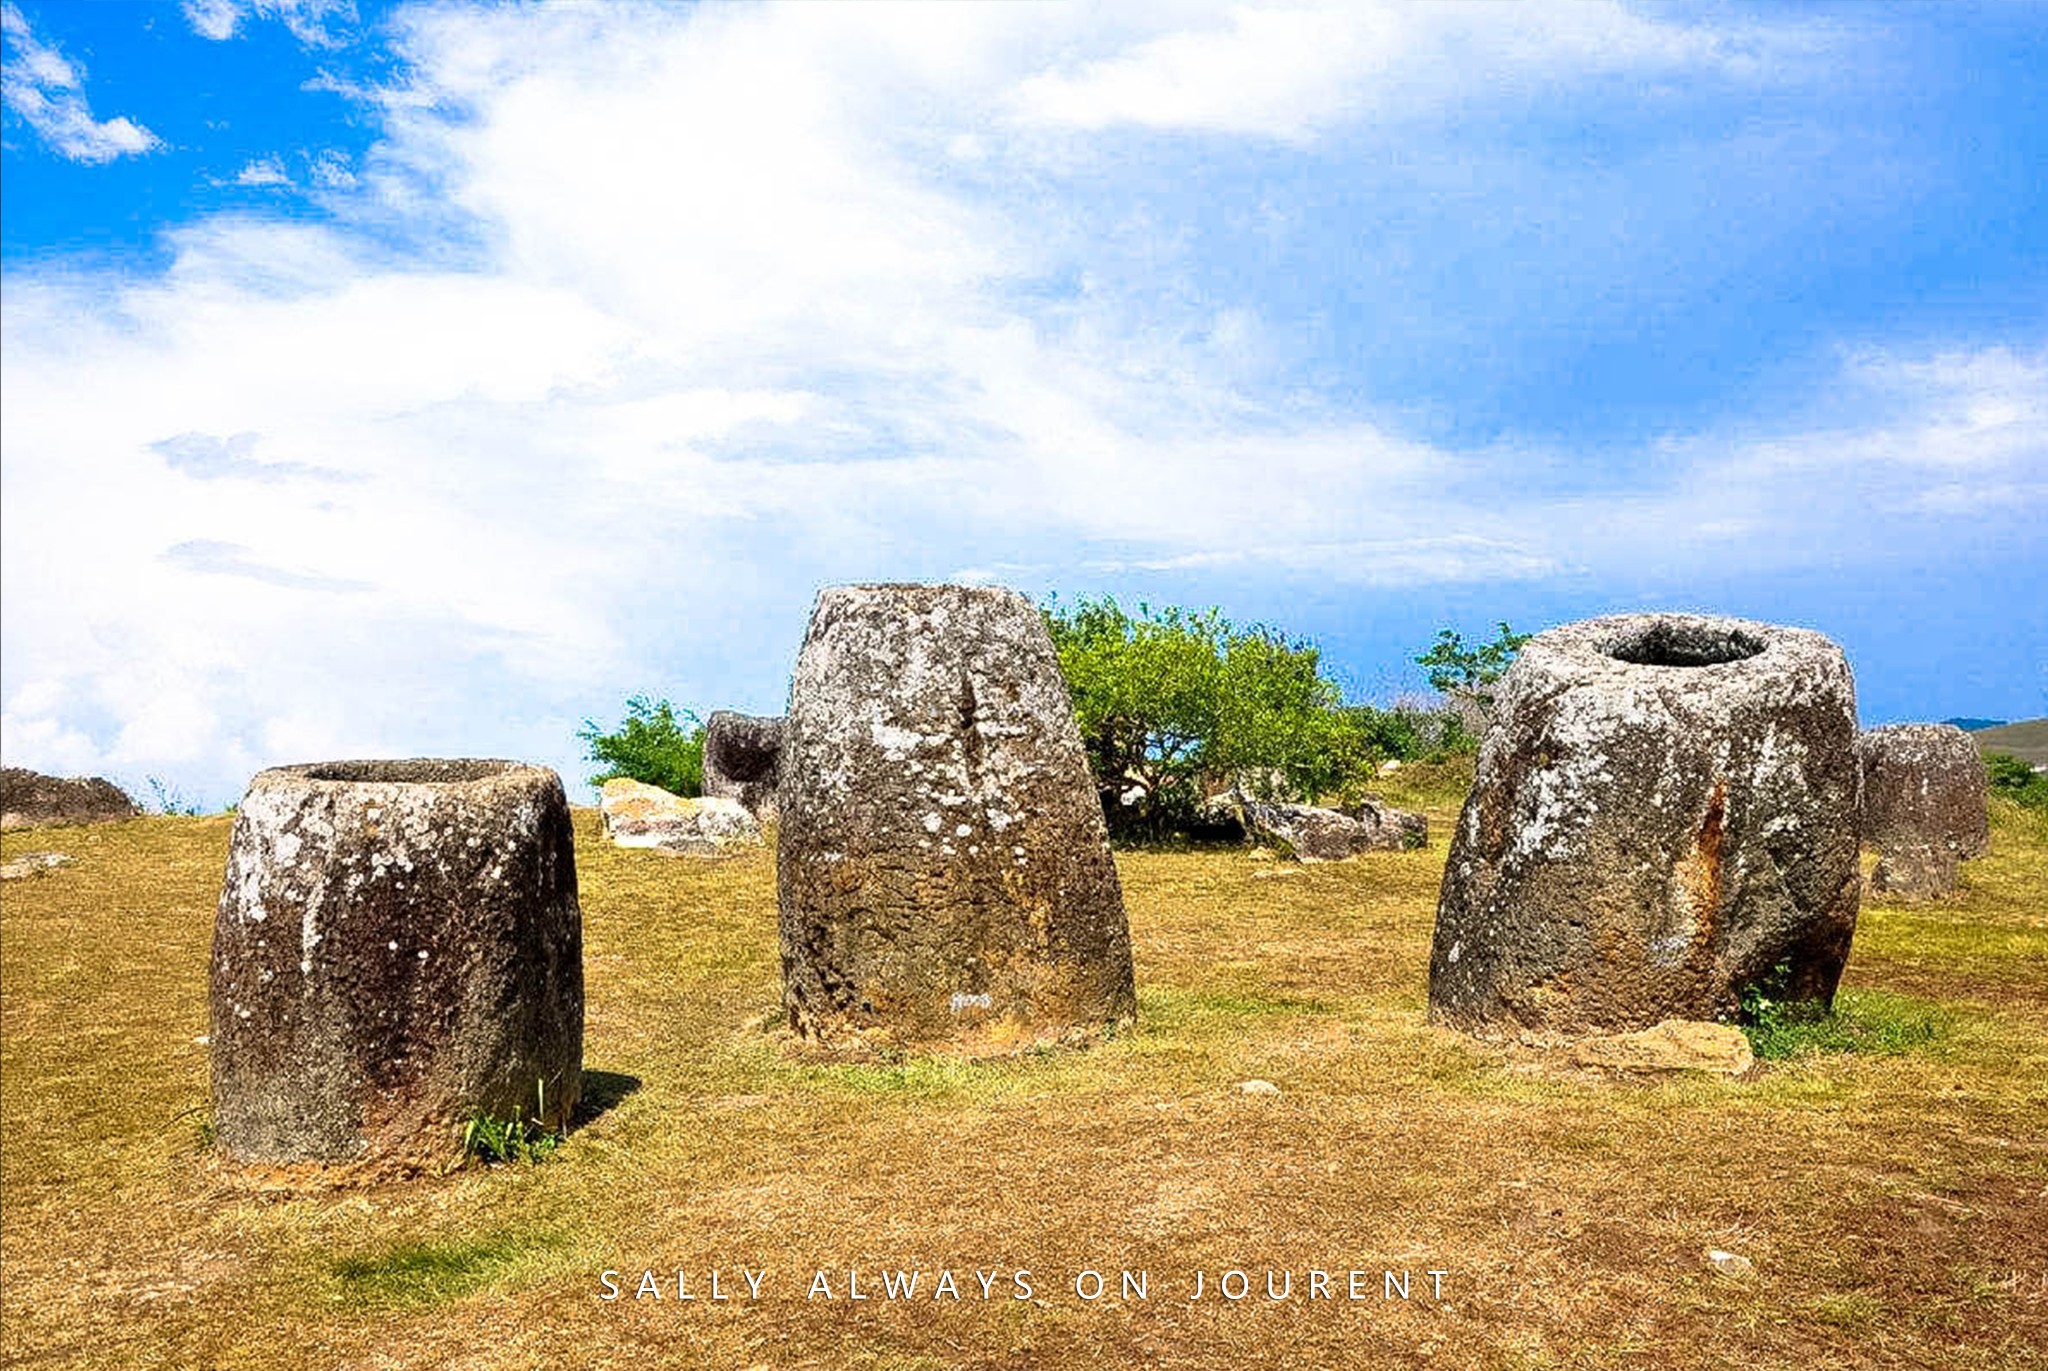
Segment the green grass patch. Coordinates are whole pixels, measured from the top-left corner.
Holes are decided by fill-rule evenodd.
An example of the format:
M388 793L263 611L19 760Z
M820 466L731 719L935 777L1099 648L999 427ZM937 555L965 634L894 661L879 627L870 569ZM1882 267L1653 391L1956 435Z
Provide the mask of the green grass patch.
M1938 1006L1900 994L1871 991L1844 991L1837 996L1833 1013L1818 1017L1804 1017L1774 1004L1757 1013L1756 1020L1743 1029L1757 1058L1764 1060L1787 1060L1814 1054L1849 1053L1884 1056L1900 1055L1922 1049L1942 1038L1950 1027L1949 1014Z
M465 1123L463 1134L463 1151L484 1164L517 1163L531 1165L547 1160L563 1141L562 1134L521 1117L506 1119L479 1113Z

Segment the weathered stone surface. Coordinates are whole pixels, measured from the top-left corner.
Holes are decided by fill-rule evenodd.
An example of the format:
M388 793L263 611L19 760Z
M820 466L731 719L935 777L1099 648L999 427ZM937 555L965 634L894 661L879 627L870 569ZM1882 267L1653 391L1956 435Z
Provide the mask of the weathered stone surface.
M735 800L763 822L774 819L778 769L784 730L784 718L749 716L730 711L714 711L706 725L703 756L704 796Z
M456 1152L462 1122L474 1112L562 1125L579 1099L583 1025L581 930L569 812L559 780L551 770L501 760L340 761L272 769L256 775L238 810L217 917L211 964L212 1093L216 1134L226 1152L245 1160L420 1163Z
M1394 808L1370 797L1342 812L1371 832L1370 846L1375 849L1394 850L1420 849L1428 846L1428 821L1426 815Z
M1236 792L1216 797L1205 804L1202 815L1204 836L1235 831L1248 839L1306 863L1340 861L1368 851L1403 850L1427 845L1427 822L1424 816L1399 811L1370 800L1359 803L1349 813L1311 805L1256 801Z
M1956 862L1981 855L1989 846L1987 773L1974 740L1959 728L1943 724L1898 724L1867 730L1857 740L1861 837L1884 854L1871 878L1873 890L1915 899L1940 897L1954 890Z
M997 1050L1099 1029L1135 1015L1128 928L1104 822L1052 644L1036 607L1012 591L952 586L884 585L828 588L819 595L794 674L781 764L778 869L785 1007L792 1027L809 1037Z
M9 830L32 827L108 822L136 817L140 811L129 796L104 778L57 778L23 768L0 768L0 829Z
M691 855L724 855L765 842L759 823L738 801L724 798L685 798L651 785L619 777L602 785L600 806L604 833L616 846L655 849Z
M1730 1019L1751 986L1775 1000L1829 1004L1852 940L1858 904L1854 683L1837 646L1809 631L1714 616L1618 615L1552 629L1530 640L1503 682L1448 858L1429 969L1431 1018L1469 1030L1629 1031L1669 1019Z
M1940 842L1898 841L1882 854L1870 873L1868 884L1871 893L1910 902L1938 899L1954 892L1957 876L1957 857L1951 849Z
M1749 1071L1755 1060L1748 1038L1739 1028L1729 1025L1672 1019L1631 1033L1591 1036L1572 1043L1568 1052L1574 1064L1621 1072L1657 1072L1695 1070L1736 1077Z

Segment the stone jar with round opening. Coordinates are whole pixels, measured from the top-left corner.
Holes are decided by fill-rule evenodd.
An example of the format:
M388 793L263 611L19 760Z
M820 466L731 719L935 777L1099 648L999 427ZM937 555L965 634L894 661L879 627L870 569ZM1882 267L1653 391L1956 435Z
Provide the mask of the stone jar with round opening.
M1730 1019L1764 1000L1827 1007L1850 948L1857 912L1855 708L1851 673L1839 647L1815 632L1717 616L1641 614L1600 618L1549 630L1529 641L1503 681L1447 862L1432 947L1429 1000L1431 1019L1470 1030L1600 1031L1641 1029L1666 1019Z
M227 1153L244 1160L427 1163L459 1151L464 1120L476 1115L562 1127L579 1097L583 1025L581 927L569 810L559 778L549 769L507 761L422 759L323 763L269 769L255 776L238 810L216 922L210 974L213 1109L216 1137Z

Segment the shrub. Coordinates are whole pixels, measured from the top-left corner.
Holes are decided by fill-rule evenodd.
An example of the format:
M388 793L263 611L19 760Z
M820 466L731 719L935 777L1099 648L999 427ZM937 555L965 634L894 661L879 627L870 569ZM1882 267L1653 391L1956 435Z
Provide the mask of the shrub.
M627 777L684 796L698 796L702 793L704 729L696 715L687 709L679 711L666 699L652 702L642 694L628 699L625 718L617 730L605 732L593 721L586 721L576 736L588 745L587 758L606 767L589 780L600 787L607 780Z
M1171 607L1155 613L1142 603L1134 617L1109 598L1046 607L1044 613L1071 694L1079 728L1112 830L1122 835L1182 832L1194 825L1206 789L1238 781L1270 798L1313 796L1334 788L1369 755L1367 739L1340 708L1337 687L1321 675L1318 649L1263 625L1239 630L1215 608L1197 613Z
M2010 754L1993 752L1984 756L1991 793L2003 795L2028 808L2048 809L2048 773L2035 770L2029 762Z

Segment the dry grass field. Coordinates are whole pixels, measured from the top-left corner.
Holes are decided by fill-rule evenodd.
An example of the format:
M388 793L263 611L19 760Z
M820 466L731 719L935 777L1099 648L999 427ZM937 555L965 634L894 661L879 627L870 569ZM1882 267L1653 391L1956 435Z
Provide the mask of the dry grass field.
M1137 957L1142 1023L1101 1046L994 1061L816 1062L791 1053L762 1022L778 997L772 862L766 853L715 865L609 848L579 812L593 1112L550 1159L394 1184L314 1184L235 1172L206 1148L205 962L230 820L174 818L6 835L4 855L61 850L76 864L6 885L0 924L0 1330L6 1365L29 1367L1788 1367L2048 1367L2048 821L2001 804L1990 857L1965 866L1959 897L1934 906L1866 905L1845 985L1839 1047L1765 1062L1743 1080L1588 1078L1424 1024L1427 945L1444 847L1299 870L1241 853L1129 853L1120 857ZM626 1297L652 1268L667 1298L601 1300L610 1270ZM883 1271L922 1272L915 1299L882 1299ZM1149 1299L1121 1298L1121 1272L1149 1272ZM1716 1272L1709 1248L1748 1257L1748 1275ZM1221 1299L1217 1279L1244 1270L1250 1295ZM1107 1275L1101 1299L1076 1295L1082 1271ZM1387 1298L1385 1272L1410 1273L1410 1298ZM1313 1270L1335 1273L1327 1298L1308 1298ZM1277 1083L1278 1095L1239 1092L1248 1077ZM947 1270L963 1298L931 1297ZM805 1298L821 1269L835 1298Z

